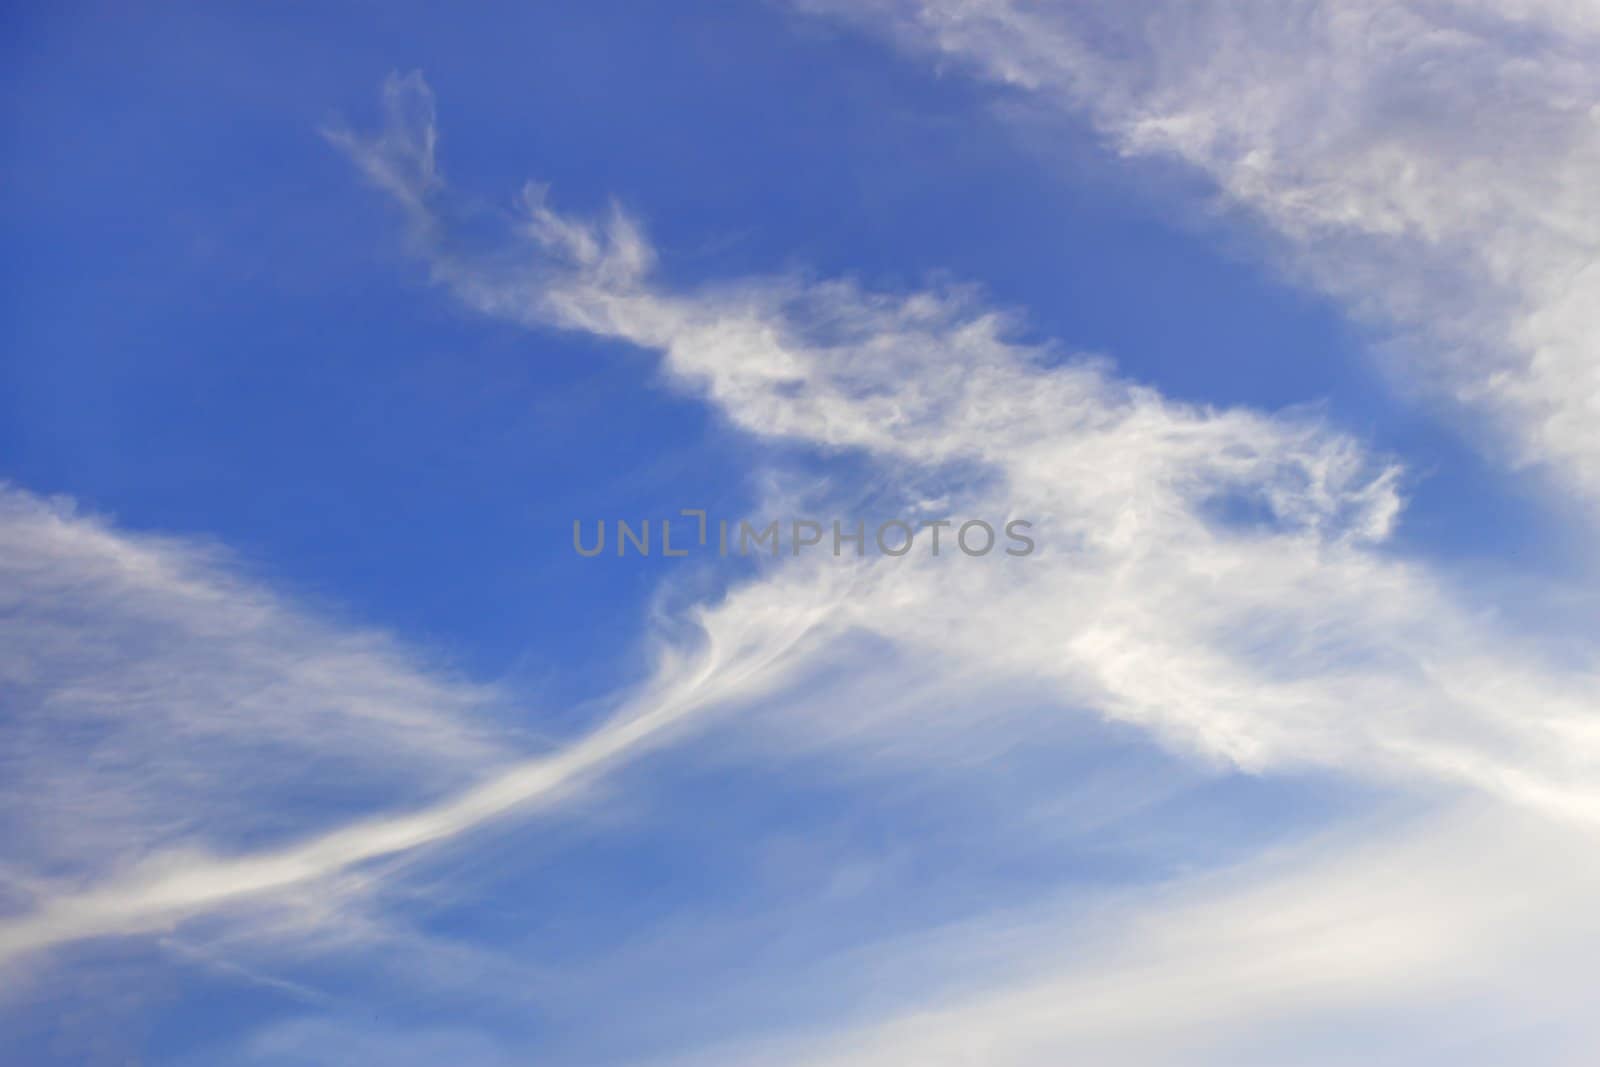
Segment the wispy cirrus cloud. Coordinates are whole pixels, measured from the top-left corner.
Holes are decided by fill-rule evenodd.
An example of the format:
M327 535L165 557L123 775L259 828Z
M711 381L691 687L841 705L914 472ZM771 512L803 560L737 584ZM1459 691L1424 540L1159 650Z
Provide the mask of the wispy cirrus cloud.
M1409 390L1462 406L1468 426L1486 419L1493 448L1516 464L1543 468L1563 488L1594 504L1600 493L1600 227L1592 194L1600 176L1600 20L1591 4L1576 2L1220 2L1141 5L1015 3L1008 0L877 0L864 4L801 0L803 10L839 16L1066 114L1085 117L1125 156L1178 159L1211 179L1227 204L1244 208L1281 240L1291 272L1343 300L1359 315L1398 334L1383 358Z
M432 793L472 780L503 757L506 738L483 714L504 699L492 687L467 683L376 631L341 625L271 589L216 546L190 540L129 533L102 518L9 486L0 486L0 679L7 693L8 746L4 790L8 837L51 875L69 880L101 873L160 841L208 836L216 827L268 840L292 832L299 819L269 802L344 779L347 804L379 803L399 790Z
M1090 902L1079 899L987 915L880 953L903 956L925 971L966 976L959 989L927 994L879 1017L696 1054L693 1062L795 1067L873 1067L902 1063L1036 1067L1084 1060L1133 1065L1327 1063L1572 1063L1600 1037L1583 1005L1584 961L1600 940L1600 927L1585 906L1600 878L1589 833L1581 835L1508 810L1465 804L1454 810L1379 825L1369 821L1312 837L1235 868Z
M942 496L950 509L1035 521L1042 551L1024 560L912 557L782 560L691 613L697 636L665 647L660 673L591 734L553 752L509 754L468 782L243 850L150 848L141 863L68 890L44 893L0 928L0 944L18 953L81 937L165 928L193 915L314 886L374 861L450 841L505 815L551 803L585 780L679 736L716 709L739 706L751 720L821 743L887 754L907 738L940 737L943 749L913 746L928 774L997 730L1048 738L1048 721L1092 714L1136 726L1182 757L1249 770L1324 768L1389 787L1433 793L1472 789L1566 823L1600 820L1595 666L1546 657L1531 636L1510 632L1428 567L1384 548L1403 508L1403 471L1319 418L1182 404L1119 377L1110 365L1018 339L1014 321L963 288L873 294L852 283L774 277L681 291L655 279L651 244L621 209L596 223L555 212L542 189L530 186L507 221L507 244L481 257L453 242L443 214L431 93L415 75L388 83L388 124L375 135L329 134L404 209L436 279L474 309L535 327L571 329L659 352L664 376L695 390L744 433L868 459L883 490L877 499L908 517L941 518L925 501ZM776 722L784 689L823 680L834 700ZM837 504L857 490L843 475L805 492ZM994 694L1028 691L1027 712Z
M745 612L781 616L786 606L815 605L837 632L864 631L987 674L1051 680L1063 703L1141 724L1171 744L1248 767L1321 764L1388 777L1450 779L1589 820L1600 814L1592 787L1596 679L1592 666L1560 667L1480 619L1429 569L1381 549L1401 511L1400 470L1315 418L1181 405L1118 377L1107 364L1012 340L1014 322L964 289L874 295L850 283L771 278L677 293L651 280L652 248L620 208L596 224L555 213L540 186L529 186L513 219L513 253L464 260L445 243L424 244L437 278L478 310L537 326L575 329L660 351L665 375L695 388L743 431L865 453L922 494L930 476L961 511L1029 516L1049 544L1039 555L1003 567L917 558L780 566L704 616L710 632L745 633ZM411 122L369 139L337 137L367 174L434 173L432 97L417 77L390 81L391 113ZM425 234L429 190L419 183L400 198Z
M51 900L125 874L157 853L262 847L303 835L331 813L353 813L450 793L506 761L511 739L491 715L505 700L493 687L466 682L377 631L342 624L270 588L214 544L123 531L107 520L8 486L0 488L0 677L6 706L0 826L8 846L3 873L8 921L49 910Z
M0 496L4 649L0 678L8 694L5 806L7 917L0 921L0 961L68 940L166 930L195 915L279 897L314 918L337 918L338 907L323 889L361 865L448 839L513 810L554 800L622 754L641 749L684 716L760 682L809 622L804 613L784 613L758 641L699 646L687 662L666 654L654 685L601 728L569 746L541 752L485 714L504 705L505 695L434 671L381 634L337 625L246 578L216 550L178 540L128 534L72 508L8 488Z

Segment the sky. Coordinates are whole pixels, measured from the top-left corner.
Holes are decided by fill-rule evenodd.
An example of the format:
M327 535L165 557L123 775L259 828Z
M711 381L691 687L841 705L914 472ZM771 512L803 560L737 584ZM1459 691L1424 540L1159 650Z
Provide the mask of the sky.
M584 5L13 5L0 85L0 1049L16 1064L538 1064L766 1067L1592 1063L1600 927L1600 429L1600 10L1587 0L1485 0L1034 4L1011 0L800 0L729 4L600 0ZM621 541L620 521L655 534L648 554ZM779 545L741 545L775 522Z

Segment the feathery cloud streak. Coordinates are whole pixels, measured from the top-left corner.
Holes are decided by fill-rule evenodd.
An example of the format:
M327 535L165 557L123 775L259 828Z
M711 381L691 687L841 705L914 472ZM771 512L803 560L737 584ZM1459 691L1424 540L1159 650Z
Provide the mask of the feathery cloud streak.
M488 690L429 675L377 635L341 630L233 575L214 554L189 544L131 536L8 488L0 496L0 544L4 549L6 658L0 678L16 697L6 789L8 838L19 850L4 879L28 905L0 924L0 960L66 940L167 929L188 916L306 887L365 863L451 837L512 810L556 798L623 753L640 750L688 713L741 695L741 686L777 677L773 662L803 637L811 620L802 612L787 613L754 640L665 651L654 685L598 730L550 754L529 755L472 723L471 714L498 699ZM345 807L382 812L329 828L275 817L284 806L331 794Z
M680 294L652 281L653 249L622 210L592 224L554 212L538 185L524 191L512 255L472 258L453 253L429 198L439 194L431 94L417 75L389 83L391 125L375 138L333 134L369 176L398 193L438 280L478 310L529 324L580 330L661 351L666 375L698 389L737 426L756 434L866 452L927 490L926 472L967 511L1027 515L1048 539L1041 554L1008 566L945 566L932 558L780 566L704 619L711 631L743 632L740 613L759 601L770 614L824 596L839 603L834 622L1001 675L1051 679L1063 702L1145 725L1173 744L1245 766L1322 764L1409 780L1421 775L1461 781L1555 811L1596 817L1594 668L1562 668L1476 618L1425 567L1386 556L1379 547L1401 511L1398 469L1367 456L1358 443L1311 419L1184 406L1117 378L1108 366L1011 340L1012 322L960 288L898 296L868 293L849 283L763 279Z
M1208 176L1228 201L1251 211L1287 243L1292 269L1371 320L1400 328L1388 359L1409 386L1487 418L1509 459L1553 471L1558 484L1593 504L1600 503L1600 221L1592 202L1600 177L1600 13L1592 4L1559 0L1426 2L1217 0L1147 4L1028 4L1002 0L800 0L800 9L842 17L1090 121L1124 155L1175 157Z
M1600 927L1586 903L1600 884L1591 831L1578 834L1503 808L1467 805L1394 826L1343 828L1221 874L1188 879L1089 908L1052 906L982 917L966 927L938 933L920 951L921 966L959 974L978 971L972 989L916 1003L884 1019L697 1055L693 1061L777 1067L885 1067L908 1062L936 1066L1039 1067L1081 1061L1139 1065L1382 1063L1578 1063L1570 1054L1600 1038L1583 998L1585 962L1600 942Z
M692 292L672 292L652 280L653 250L620 209L596 224L560 215L530 186L515 224L520 255L477 258L456 252L433 203L446 192L436 165L432 97L416 75L387 86L390 122L377 136L329 135L405 208L438 280L478 310L526 323L584 331L661 351L666 374L696 387L742 430L873 455L902 489L907 510L932 484L973 512L1029 516L1047 539L1039 555L998 567L924 556L782 563L697 614L703 643L666 656L661 676L594 734L556 753L525 760L401 814L374 817L243 855L162 851L93 888L44 896L35 909L0 928L0 943L13 953L75 937L158 928L191 914L323 879L367 861L448 839L508 812L560 796L569 785L654 743L707 708L746 701L834 663L837 643L864 632L963 678L1021 679L1049 686L1063 713L1085 709L1143 726L1173 749L1250 768L1316 765L1405 784L1462 783L1552 813L1593 822L1600 814L1594 668L1546 662L1533 647L1478 617L1424 567L1387 556L1380 547L1400 513L1399 472L1315 419L1181 405L1118 378L1108 366L1013 340L1012 322L958 287L906 295L870 294L849 283L762 279ZM945 704L927 711L960 725L978 721L975 708ZM904 716L876 726L902 732L920 727Z

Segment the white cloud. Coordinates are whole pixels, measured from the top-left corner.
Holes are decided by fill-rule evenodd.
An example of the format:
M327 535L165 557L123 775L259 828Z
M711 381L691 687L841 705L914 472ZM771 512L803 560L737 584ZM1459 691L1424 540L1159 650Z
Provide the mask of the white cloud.
M1407 336L1389 348L1389 362L1409 386L1462 405L1475 421L1485 417L1512 461L1546 466L1568 490L1600 503L1600 216L1593 209L1593 190L1600 181L1600 17L1592 3L1340 0L1330 3L1260 1L1139 4L1027 4L1001 0L803 0L801 7L845 16L1065 111L1084 115L1125 155L1178 158L1211 178L1227 201L1250 210L1286 242L1293 271L1348 302L1359 315L1396 326Z
M1503 811L1470 807L1389 827L1348 827L1232 870L1102 902L990 916L931 936L912 956L921 970L966 976L964 991L929 997L883 1019L696 1055L693 1062L851 1067L914 1063L938 1067L1041 1067L1068 1062L1112 1062L1125 1065L1327 1063L1572 1063L1600 1037L1583 1001L1588 959L1600 942L1600 926L1586 905L1600 885L1592 839Z
M785 612L755 639L705 644L687 664L666 653L655 685L603 727L564 749L532 756L473 723L472 713L499 699L492 691L430 674L380 635L336 627L231 572L213 553L183 542L130 535L8 488L0 498L0 593L4 598L1 679L11 695L4 818L18 857L4 875L20 905L0 927L0 960L69 939L163 930L194 914L285 894L307 913L336 911L328 892L306 895L310 886L348 874L358 865L446 839L520 806L554 798L619 755L653 741L680 718L762 679L811 622L803 612ZM326 829L327 820L349 809L378 813Z
M428 665L380 633L338 626L245 576L221 551L195 542L128 533L58 502L0 485L0 676L8 706L3 806L11 840L51 877L80 878L135 857L155 841L207 836L219 826L268 838L293 830L297 820L269 803L343 779L347 804L380 801L398 787L415 796L457 787L500 759L502 740L478 713L502 699L489 687L470 685Z
M866 631L974 673L1050 681L1062 703L1140 723L1175 745L1250 767L1320 764L1405 781L1442 777L1589 820L1598 817L1595 673L1541 664L1537 651L1476 617L1426 568L1380 551L1401 508L1397 468L1366 456L1359 443L1310 418L1186 406L1118 379L1109 367L1008 340L1009 321L964 290L872 295L848 283L768 279L677 294L650 281L651 248L620 209L593 226L555 213L537 187L521 203L522 258L467 261L429 246L438 279L479 310L535 325L572 328L660 350L666 375L697 388L742 430L875 455L889 478L934 478L960 514L1025 517L1038 523L1045 550L1024 560L875 559L779 567L705 616L712 635L748 633L751 615L774 618L807 604L837 632ZM414 157L433 143L431 101L420 81L392 81L388 91L421 98L403 109L418 125L341 142L369 172L390 152ZM426 189L400 199L426 214ZM1228 518L1230 504L1260 516L1252 522Z
M555 213L539 188L529 188L514 224L517 254L473 258L456 251L431 205L439 195L431 96L417 77L390 82L391 124L376 137L330 135L407 210L437 279L476 309L536 326L575 329L660 351L666 376L697 389L743 431L869 455L900 507L943 496L954 513L1036 521L1042 551L1030 558L805 559L776 564L696 613L700 640L664 650L661 673L592 734L559 751L512 763L427 804L230 856L209 848L154 852L137 868L74 892L52 893L0 928L0 946L15 953L82 936L164 928L194 913L301 890L374 860L448 840L503 814L562 798L575 784L655 744L714 707L752 706L788 683L829 674L835 691L943 691L929 706L853 704L783 728L869 744L886 736L953 735L952 756L1017 714L989 695L1026 685L1064 716L1086 710L1141 726L1176 751L1251 768L1319 766L1410 788L1471 787L1542 812L1593 823L1600 815L1594 667L1548 662L1532 642L1470 609L1437 575L1382 548L1401 510L1400 471L1315 418L1185 406L1119 379L1107 365L1012 341L1007 318L964 289L883 296L850 285L775 278L676 293L652 281L650 244L620 209L594 224ZM807 501L838 511L853 487L835 482ZM850 654L867 637L875 655Z

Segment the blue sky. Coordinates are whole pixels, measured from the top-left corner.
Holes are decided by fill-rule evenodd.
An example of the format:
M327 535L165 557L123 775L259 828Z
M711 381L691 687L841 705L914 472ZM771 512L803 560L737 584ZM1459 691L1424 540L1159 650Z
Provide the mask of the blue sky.
M1600 459L1593 180L1600 175L1600 22L1584 4L1307 5L1285 21L1267 4L1104 6L934 3L650 4L343 6L266 13L210 6L21 8L1 48L5 351L0 363L1 722L0 1027L19 1062L604 1064L1575 1063L1600 1039L1583 1013L1600 767L1594 540ZM572 523L673 518L695 507L727 520L1031 520L1038 554L748 558L578 557Z

